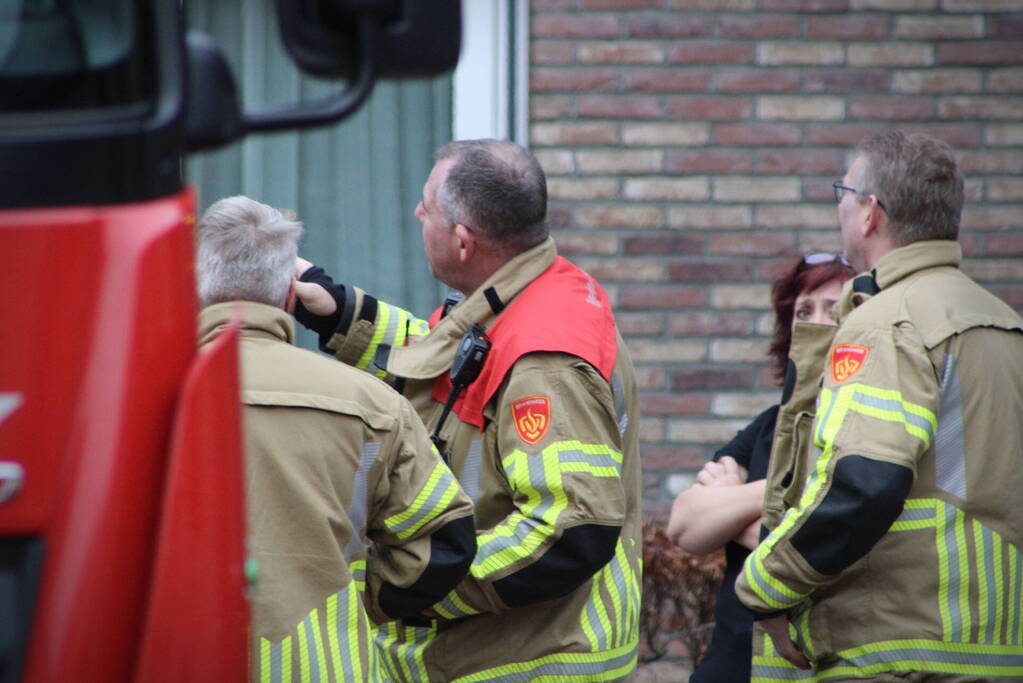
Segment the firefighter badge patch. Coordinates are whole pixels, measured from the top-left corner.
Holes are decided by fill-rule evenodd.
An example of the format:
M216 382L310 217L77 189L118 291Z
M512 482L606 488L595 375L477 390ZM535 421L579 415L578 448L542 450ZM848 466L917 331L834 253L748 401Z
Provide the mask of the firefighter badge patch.
M550 399L546 396L531 396L514 401L511 405L515 425L520 438L529 445L534 445L540 441L546 433L550 424L551 408Z
M856 374L865 364L869 354L869 348L860 345L850 344L841 344L831 347L831 378L836 383L841 383Z

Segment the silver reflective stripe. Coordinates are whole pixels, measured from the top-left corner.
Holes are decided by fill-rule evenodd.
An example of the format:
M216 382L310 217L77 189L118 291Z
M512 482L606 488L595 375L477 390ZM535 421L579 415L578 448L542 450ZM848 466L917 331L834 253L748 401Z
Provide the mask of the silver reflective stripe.
M770 583L769 577L764 575L760 570L757 562L751 553L745 565L745 567L750 577L757 585L765 593L779 606L783 608L788 608L798 603L800 599L790 597L781 593L774 588Z
M985 654L972 651L954 651L942 649L916 648L901 648L895 649L873 651L838 662L821 670L845 664L861 668L881 664L894 664L904 670L906 662L919 661L976 666L983 667L995 676L1000 673L997 669L1023 666L1023 652L1006 654Z
M474 503L478 500L481 488L481 469L482 439L475 439L470 444L467 457L461 469L458 479L460 484L465 492Z
M905 409L901 401L890 399L883 399L856 391L853 397L854 402L874 408L890 412L899 413L903 416L906 422L918 428L929 435L929 439L932 435L932 427L930 422L925 418L910 412Z
M621 468L621 463L608 453L588 453L581 450L564 450L559 453L559 460L564 463L573 462L579 462L588 464L594 467L604 467L613 468L620 476Z
M625 408L625 391L618 372L613 372L611 378L611 386L613 397L614 407L617 420L618 429L621 437L623 437L628 427L629 422L629 418Z
M936 510L933 508L905 508L896 520L898 522L932 519L936 518Z
M593 630L597 641L596 647L602 649L608 648L609 644L609 636L605 630L597 609L598 602L602 602L599 588L600 582L603 572L594 575L592 582L590 600L587 602L586 609L588 622Z
M408 518L394 525L390 530L399 535L422 524L435 513L436 507L454 483L454 478L450 471L439 462L436 467L443 467L444 471L434 484L433 489L417 511Z
M630 630L627 618L627 605L631 597L629 589L627 585L619 557L616 553L610 564L613 582L617 588L619 596L617 603L612 606L617 613L615 623L617 623L617 637L614 644L619 645L626 643L626 637Z
M542 457L525 457L516 459L520 463L525 463L528 468L528 478L531 485L541 497L540 503L530 513L530 517L523 518L517 523L512 535L493 538L478 548L476 557L473 563L475 567L482 566L483 562L492 556L508 548L515 547L531 532L543 524L543 516L556 502L554 495L547 486L545 469ZM515 461L507 473L511 481Z
M326 676L321 678L319 661L314 633L312 620L317 617L315 611L304 619L300 627L305 631L305 649L309 664L309 672L310 680L317 682L322 680L326 680Z
M960 389L955 356L947 355L945 359L938 415L938 427L935 443L936 484L939 489L963 499L967 498L962 411Z
M368 513L368 474L379 454L381 446L380 442L370 442L363 445L359 466L354 478L351 499L346 512L353 529L352 536L346 545L343 553L346 561L350 561L352 557L364 549L362 538L366 525Z
M493 677L485 677L481 674L476 674L471 677L472 681L491 683L528 683L539 680L550 681L573 681L586 682L594 680L588 677L608 671L612 671L625 666L636 657L636 649L631 649L625 653L605 661L577 662L545 662L527 670L511 672L503 675L499 674ZM465 679L456 679L456 682Z
M270 680L273 682L283 681L282 662L282 648L285 646L290 647L291 644L289 640L286 640L282 643L270 643L270 650L271 669Z
M813 669L809 670L796 669L794 665L790 668L775 666L760 666L754 665L752 669L752 680L767 679L796 680L815 679L817 674Z
M356 591L356 585L354 580L347 588L338 593L337 600L338 605L336 622L337 640L331 643L331 647L338 653L338 658L342 661L344 680L354 680L355 673L354 666L354 658L359 656L358 652L353 653L350 648L348 635L352 629L357 629L358 617L357 610L353 609L350 598L350 591Z

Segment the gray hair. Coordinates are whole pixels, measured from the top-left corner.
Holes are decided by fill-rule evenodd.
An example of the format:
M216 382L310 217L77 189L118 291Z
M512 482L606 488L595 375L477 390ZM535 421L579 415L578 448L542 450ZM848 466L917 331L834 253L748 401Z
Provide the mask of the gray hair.
M543 170L533 153L514 142L490 139L454 141L439 150L435 156L437 162L449 159L456 160L437 195L437 202L446 219L452 224L460 223L479 230L500 248L510 251L521 251L540 242L547 237L547 185Z
M859 189L866 195L875 194L884 204L889 221L891 238L895 246L904 246L918 240L957 240L964 199L964 180L952 150L946 143L921 134L907 135L901 131L892 130L867 138L856 149L865 158L864 173Z
M287 218L277 209L240 195L220 200L207 209L197 224L197 281L200 303L203 307L216 303L235 300L251 301L280 307L285 303L293 276L299 238L303 231L302 223Z

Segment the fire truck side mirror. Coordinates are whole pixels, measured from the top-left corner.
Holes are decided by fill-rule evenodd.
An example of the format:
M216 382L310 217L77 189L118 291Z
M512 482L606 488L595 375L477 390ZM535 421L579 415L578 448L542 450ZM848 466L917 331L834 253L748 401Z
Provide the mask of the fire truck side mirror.
M191 29L186 36L186 54L188 81L188 103L185 119L185 144L187 151L192 152L216 147L239 138L243 133L241 115L235 83L229 65L219 47L209 35Z
M377 78L399 78L433 76L453 69L457 63L461 44L461 2L456 0L278 0L276 4L283 43L300 68L316 76L339 78L353 78L360 68L356 49L363 22L368 20L373 26L373 37L369 52Z

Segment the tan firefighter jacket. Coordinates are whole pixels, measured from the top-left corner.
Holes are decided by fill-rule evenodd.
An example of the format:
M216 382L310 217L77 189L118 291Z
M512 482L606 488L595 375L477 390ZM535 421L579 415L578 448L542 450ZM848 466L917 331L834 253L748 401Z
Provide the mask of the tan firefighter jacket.
M259 579L252 596L251 681L389 681L372 644L372 624L419 611L446 593L463 575L474 550L470 502L438 455L408 402L382 382L314 353L294 347L292 320L282 309L250 302L228 302L207 307L200 313L200 342L207 345L238 311L242 321L240 344L249 554L258 562Z
M398 681L618 681L634 669L637 654L641 563L641 522L636 393L632 364L620 336L613 329L619 348L611 383L580 358L563 353L533 352L518 359L484 410L485 430L463 422L452 411L440 432L453 471L475 503L478 550L468 578L432 610L433 619L382 627L378 637L390 672ZM391 345L382 376L399 382L431 432L443 407L430 393L435 377L449 371L457 345L473 321L487 328L497 319L492 299L508 304L555 261L556 248L550 239L511 260L470 296L460 302L432 329L408 313L348 286L340 323L325 345L343 361L371 370L380 345ZM513 406L533 397L549 398L549 428L537 444L526 443L515 425Z
M787 611L796 641L813 662L813 671L798 671L775 653L767 636L754 638L753 680L816 680L910 671L977 677L969 680L1021 679L1023 671L1023 508L1018 499L1023 487L1023 319L960 271L961 248L953 241L929 241L898 248L882 258L874 271L847 282L838 306L839 327L824 355L820 392L810 430L788 442L798 453L772 453L764 518L772 532L749 557L736 585L739 598L751 609L764 613ZM815 410L798 390L781 416Z

